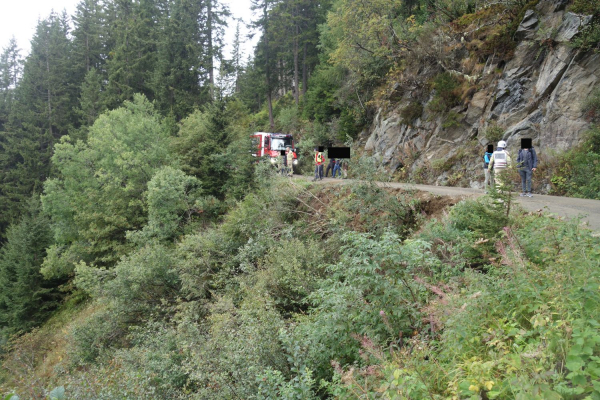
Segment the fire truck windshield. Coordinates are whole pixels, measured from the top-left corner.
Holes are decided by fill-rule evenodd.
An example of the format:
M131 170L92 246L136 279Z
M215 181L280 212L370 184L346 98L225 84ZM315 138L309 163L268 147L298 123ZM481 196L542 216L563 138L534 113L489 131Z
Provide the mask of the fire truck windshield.
M292 140L289 136L285 138L272 138L271 149L279 151L280 150L285 150L287 145L288 146L292 146Z

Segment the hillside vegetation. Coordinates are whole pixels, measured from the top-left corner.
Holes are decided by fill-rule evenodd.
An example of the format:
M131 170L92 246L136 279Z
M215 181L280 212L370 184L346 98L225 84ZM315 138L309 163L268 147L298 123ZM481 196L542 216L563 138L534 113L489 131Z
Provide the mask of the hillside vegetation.
M230 60L222 52L223 31L230 13L218 0L82 0L70 26L68 15L53 14L39 22L30 55L23 61L13 40L0 57L0 336L1 353L0 394L22 398L134 399L159 398L237 399L385 398L390 399L600 399L600 238L582 225L516 209L510 198L510 176L501 189L477 201L462 201L379 187L374 182L395 179L427 181L445 173L450 184L463 184L460 167L477 143L467 140L443 158L419 167L417 160L429 156L413 148L395 170L365 150L364 141L378 115L397 106L407 92L416 100L403 107L401 126L429 117L459 131L461 107L479 89L470 76L485 70L481 63L509 61L518 42L514 35L525 14L539 2L450 0L372 1L253 0L254 27L262 36L249 62L242 62L239 30ZM329 187L277 176L271 164L252 158L251 132L278 131L295 134L304 173L312 171L312 148L317 145L351 145L349 172L354 183ZM600 178L600 94L590 86L590 97L578 108L590 129L571 150L554 154L554 165L543 166L556 192L599 198ZM574 37L575 52L592 57L599 47L600 8L595 0L577 0L556 5L590 16L587 27ZM494 140L504 132L499 125L480 133Z
M598 396L600 337L598 331L600 303L600 239L579 225L516 210L507 216L504 207L488 197L460 202L437 219L428 220L427 215L445 210L436 197L386 190L368 182L331 187L316 187L274 176L268 165L260 165L256 178L261 187L229 210L220 224L205 224L189 233L172 242L167 222L142 243L132 234L129 252L110 270L79 262L75 276L77 291L43 327L11 341L3 363L4 391L13 388L23 398L39 398L55 387L65 386L66 398L242 398L305 399L321 397L346 398L423 398L572 399ZM150 221L138 234L150 234L153 225Z

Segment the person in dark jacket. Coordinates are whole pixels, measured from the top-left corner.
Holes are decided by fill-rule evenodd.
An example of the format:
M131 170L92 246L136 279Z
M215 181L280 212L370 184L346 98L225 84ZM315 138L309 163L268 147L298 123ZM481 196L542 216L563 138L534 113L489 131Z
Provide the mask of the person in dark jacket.
M331 159L330 159L325 172L325 177L327 177L329 173L330 169L332 172L332 178L333 176L333 170L335 166L336 162L337 161L333 158Z
M517 161L517 166L521 177L522 187L522 192L520 196L532 197L531 189L532 183L532 173L536 170L538 162L537 154L535 150L532 146L527 148L523 148L519 150Z
M336 178L336 174L340 179L342 177L341 164L342 159L338 159L335 164L332 175L333 178Z

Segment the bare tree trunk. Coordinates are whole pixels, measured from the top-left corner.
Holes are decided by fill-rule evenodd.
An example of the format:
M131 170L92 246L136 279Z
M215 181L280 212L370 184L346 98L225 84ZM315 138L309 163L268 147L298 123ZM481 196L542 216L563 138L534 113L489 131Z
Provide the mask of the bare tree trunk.
M284 67L285 67L283 59L279 59L278 65L279 67L278 76L279 74L279 93L281 96L285 96L287 92L285 79L284 72Z
M294 48L294 96L296 105L299 105L299 72L298 41L298 35L299 31L297 23L295 27Z
M273 113L272 100L272 96L269 90L267 94L268 104L269 121L270 125L272 131L273 130L275 125L274 122Z
M308 77L307 56L307 44L305 41L303 48L303 85L302 92L303 96L306 94L308 86L307 81L308 83Z
M214 78L213 52L212 23L213 16L212 13L212 0L207 0L207 32L208 36L207 40L208 50L208 64L210 89L210 98L214 100L214 87L215 83Z
M52 95L50 86L50 82L48 81L47 93L48 109L48 115L49 129L51 137L52 139L53 137L52 120L52 105L51 103L52 99ZM47 51L46 62L46 66L48 77L49 78L50 77L49 58L49 47Z

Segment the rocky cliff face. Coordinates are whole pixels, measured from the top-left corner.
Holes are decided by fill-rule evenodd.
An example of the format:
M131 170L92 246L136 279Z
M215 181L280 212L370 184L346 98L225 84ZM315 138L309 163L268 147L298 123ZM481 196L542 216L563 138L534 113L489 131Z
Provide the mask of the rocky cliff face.
M533 10L527 11L515 35L519 41L512 58L507 61L500 61L491 56L478 76L470 77L477 85L477 90L467 102L450 110L456 123L447 124L448 114L436 115L428 110L426 100L423 114L409 125L404 123L400 113L412 101L410 93L405 93L391 111L379 111L369 132L364 137L366 150L381 160L384 165L392 171L402 171L405 178L426 183L482 187L483 179L481 157L484 147L491 141L484 133L489 126L499 126L503 132L502 139L507 140L509 150L516 154L522 138L531 138L542 160L580 143L583 133L590 127L581 110L582 102L600 82L600 54L580 51L572 47L572 40L590 21L591 17L574 14L565 10L565 0L541 1ZM550 186L546 183L538 190L547 191Z

